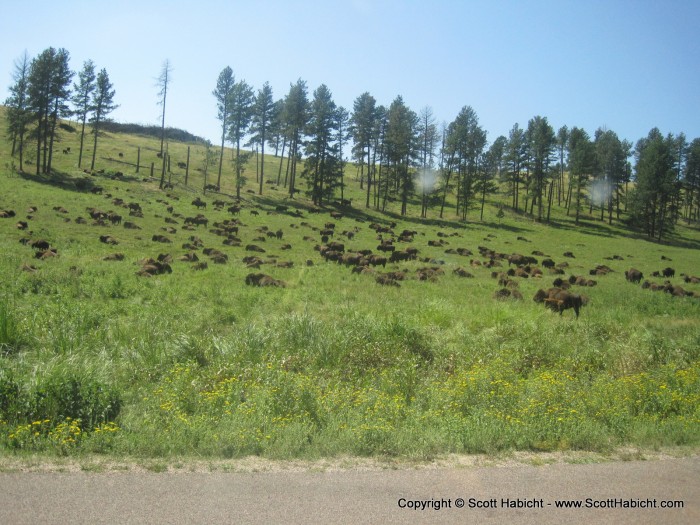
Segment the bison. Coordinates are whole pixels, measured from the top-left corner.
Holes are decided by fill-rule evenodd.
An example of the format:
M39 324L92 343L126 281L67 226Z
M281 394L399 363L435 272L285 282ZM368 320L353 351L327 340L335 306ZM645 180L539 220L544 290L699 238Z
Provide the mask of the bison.
M264 287L269 286L285 288L287 284L280 280L275 279L268 275L261 273L251 273L246 276L245 281L246 284L252 286Z
M108 235L103 235L101 236L100 237L100 241L103 243L113 245L117 245L118 241L114 238Z
M546 304L545 306L562 315L564 310L573 308L577 319L578 318L581 307L585 305L588 301L586 297L582 295L572 293L566 290L559 288L551 288L546 291L540 289L535 295L533 301Z
M200 197L198 197L194 199L191 204L199 209L199 208L203 208L202 207L206 209L207 205L207 203L199 198Z
M643 278L643 273L637 269L631 268L629 270L625 271L625 275L626 279L630 282L636 283L640 283Z

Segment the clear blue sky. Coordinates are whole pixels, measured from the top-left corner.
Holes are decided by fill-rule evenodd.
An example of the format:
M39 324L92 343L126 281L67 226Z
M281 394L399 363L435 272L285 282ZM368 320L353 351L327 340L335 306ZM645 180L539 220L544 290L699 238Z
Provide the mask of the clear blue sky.
M309 96L323 82L331 89L336 103L351 111L354 99L366 91L387 107L398 94L416 112L429 105L438 121L449 123L466 104L474 108L491 142L518 123L524 128L534 115L545 116L555 128L579 126L591 133L602 126L635 143L655 126L665 134L684 132L689 139L700 137L700 0L554 0L548 1L360 0L136 1L67 0L61 1L4 2L0 26L0 100L7 98L14 62L26 50L32 58L50 46L69 50L72 70L79 71L87 58L109 73L120 108L111 115L116 121L158 124L160 111L155 83L166 58L174 68L166 110L166 123L219 142L220 133L213 92L219 72L228 65L257 90L269 80L276 99L283 97L298 77L308 82Z

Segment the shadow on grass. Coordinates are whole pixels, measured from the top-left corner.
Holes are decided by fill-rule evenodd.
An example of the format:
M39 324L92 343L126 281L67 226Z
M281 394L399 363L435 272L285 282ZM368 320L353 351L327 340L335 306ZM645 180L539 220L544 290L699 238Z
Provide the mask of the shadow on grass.
M25 171L16 173L18 176L25 180L59 188L69 191L73 191L81 193L94 193L98 191L100 182L107 179L114 180L118 180L122 182L136 182L140 180L139 178L125 175L119 176L111 172L97 173L99 172L87 173L83 173L82 176L72 175L66 172L57 170L53 170L51 174L36 174Z

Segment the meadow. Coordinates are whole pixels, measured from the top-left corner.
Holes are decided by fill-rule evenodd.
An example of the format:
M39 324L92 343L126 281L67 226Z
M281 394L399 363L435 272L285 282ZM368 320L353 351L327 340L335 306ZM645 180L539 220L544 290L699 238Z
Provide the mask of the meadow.
M417 203L404 218L392 202L385 213L365 209L354 166L348 165L346 197L352 199L352 207L316 209L301 194L292 201L276 182L281 159L266 154L264 195L257 195L255 159L247 165L239 216L226 211L233 202L233 170L227 150L220 194L204 193L203 145L170 142L172 189L160 190L156 138L110 132L100 139L96 174L77 169L78 133L63 130L53 176L36 176L30 163L18 174L7 141L0 141L0 209L16 211L16 217L0 219L0 444L2 454L163 458L237 458L252 455L279 459L333 457L348 455L428 459L451 453L578 450L606 452L621 447L696 447L700 441L700 299L653 292L626 281L623 272L633 266L648 275L669 265L677 271L673 283L700 294L700 284L685 284L679 274L700 275L700 233L696 225L680 225L673 239L663 244L651 242L617 225L610 226L587 215L578 229L557 207L548 226L507 210L498 218L499 194L488 201L483 222L474 211L466 222L457 221L449 205L442 221L434 208L421 220ZM479 257L479 245L507 254L540 252L569 265L564 276L585 274L602 263L614 271L595 278L598 286L578 290L590 298L577 320L571 309L560 315L531 300L537 290L550 287L555 275L516 280L524 300L495 300L498 285L491 272L509 269L469 265ZM397 245L417 247L419 260L388 264L377 272L406 270L399 287L378 285L373 275L353 273L349 267L324 260L314 247L321 243L320 231L328 221L335 223L335 238L349 249L376 249L379 242L371 223L417 232L411 242ZM172 273L145 277L137 274L140 259L170 253ZM86 208L116 211L141 229L128 229L122 224L93 225ZM239 218L239 246L224 245L212 223ZM250 272L265 272L287 286L261 288L244 284ZM23 238L47 240L59 255L40 261ZM244 261L249 243L263 248L261 269L250 269ZM144 217L130 217L126 208L113 204L116 199L140 204ZM210 224L184 230L184 217L206 215ZM192 251L208 265L200 271L178 257ZM219 249L229 260L216 265L201 247ZM434 280L418 280L418 268L441 268ZM194 234L203 242L199 249L182 248ZM185 161L190 146L189 180L176 163ZM208 203L205 211L190 204L196 196ZM464 279L452 271L464 267L474 276ZM140 146L142 169L135 173L136 150ZM171 244L152 241L155 234L167 235ZM453 253L457 248L469 248L471 257ZM212 208L218 198L228 203L221 210ZM27 231L16 228L19 219L28 222ZM124 260L103 260L118 251ZM99 241L109 234L118 245ZM282 230L282 239L265 235ZM208 181L217 173L209 166Z

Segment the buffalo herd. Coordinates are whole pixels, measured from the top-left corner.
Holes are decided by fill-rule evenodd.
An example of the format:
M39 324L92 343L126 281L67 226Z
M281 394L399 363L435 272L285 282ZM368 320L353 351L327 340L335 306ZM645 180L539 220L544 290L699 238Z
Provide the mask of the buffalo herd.
M307 228L311 230L303 239L312 242L319 238L322 242L314 248L325 262L350 268L352 273L371 276L378 285L400 288L403 281L437 282L445 275L445 262L434 257L424 257L414 245L424 233L413 230L396 230L396 222L368 224L378 242L372 249L347 246L361 230L359 226L341 228L334 222L324 222L318 226L306 221L289 225L292 229ZM532 299L562 316L565 310L573 310L576 319L590 300L588 296L574 291L574 287L591 288L598 285L598 278L615 272L607 265L598 265L588 271L588 276L569 274L569 262L555 262L554 258L536 250L529 254L499 252L491 248L478 246L478 258L470 248L450 246L460 234L437 232L437 239L427 239L427 247L444 249L444 253L468 258L471 269L489 269L498 286L492 297L497 300L523 300L520 283L528 279L542 280L546 274L554 276L551 287L539 289ZM246 268L259 270L262 264L288 270L294 266L292 261L279 261L276 256L261 256L269 251L262 247L269 241L281 241L285 235L281 228L270 229L263 225L251 233L240 218L230 218L212 223L211 233L222 238L222 245L236 247L253 254L239 258ZM662 284L644 280L644 274L636 268L629 268L623 272L627 281L653 291L663 291L678 297L699 295L669 282L677 273L670 266L650 273L651 277L664 277ZM229 256L218 249L206 246L200 237L193 235L181 247L187 251L176 260L190 264L194 270L206 270L208 265L197 252L208 257L213 264L228 264ZM157 199L164 205L166 226L160 229L171 236L177 233L175 226L181 221L183 230L209 229L209 219L201 213L187 217L178 213L168 201ZM112 210L104 211L97 207L87 207L86 211L94 226L120 226L132 230L141 230L140 226L131 220L122 222L122 215ZM160 253L156 258L146 257L139 261L137 275L147 277L172 273L173 255ZM30 233L20 241L34 250L35 257L42 260L58 256L58 251L43 239L33 239ZM244 282L248 286L286 288L285 282L264 273L247 273ZM234 203L216 199L212 204L215 211L238 217L246 204L238 198ZM139 202L128 203L118 198L111 201L112 205L128 210L129 217L143 218L144 212ZM278 205L267 214L285 214L295 217L304 217L299 211L288 211L288 206ZM459 278L474 278L473 274L461 265L450 271ZM161 233L153 233L151 242L173 244L172 240ZM113 246L120 243L114 235L99 235L100 242ZM198 210L207 210L207 202L197 196L190 204ZM124 261L124 253L113 253L101 257L106 261ZM351 220L338 211L330 211L331 220L346 222ZM14 210L0 209L0 218L11 218L17 216ZM681 274L686 284L700 284L700 278ZM246 231L256 236L251 238L255 243L243 243L241 233ZM416 262L415 270L399 269L400 264ZM56 205L53 210L65 217L69 210ZM290 250L292 244L275 244L273 249ZM30 224L19 220L17 228L26 232ZM36 268L25 263L20 269L35 273ZM101 188L92 194L112 198ZM37 207L27 209L27 218L32 219ZM561 257L576 259L574 252L566 251ZM248 210L251 216L260 216L259 208ZM84 218L77 217L75 223L88 224ZM612 256L605 259L622 260L621 256ZM314 266L313 260L306 260L306 266ZM178 198L167 193L171 201ZM363 219L357 217L356 222L363 223ZM491 233L485 240L495 237Z

